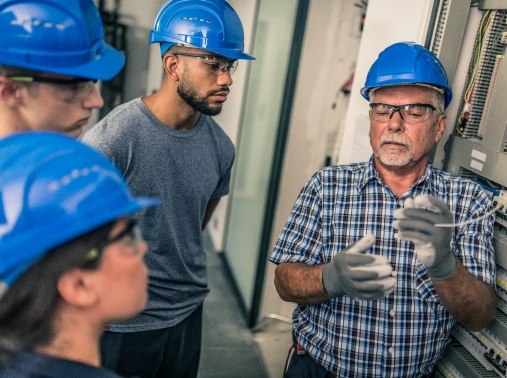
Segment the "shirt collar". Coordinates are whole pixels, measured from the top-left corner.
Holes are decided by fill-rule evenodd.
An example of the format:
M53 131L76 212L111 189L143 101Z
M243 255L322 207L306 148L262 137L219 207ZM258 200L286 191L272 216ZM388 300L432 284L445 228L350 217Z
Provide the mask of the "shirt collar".
M445 190L445 186L439 176L435 174L431 161L428 161L426 168L423 174L417 182L413 184L411 188L407 193L412 193L415 191L419 192L421 190L431 195L436 196L444 190ZM381 178L377 170L376 170L372 155L363 170L363 175L358 184L358 190L361 192L368 183L374 180L381 185L386 185Z
M372 155L367 163L364 168L362 177L359 181L358 183L358 187L359 191L363 191L362 190L370 181L375 180L380 184L384 184L380 177L375 167L373 160L373 155Z

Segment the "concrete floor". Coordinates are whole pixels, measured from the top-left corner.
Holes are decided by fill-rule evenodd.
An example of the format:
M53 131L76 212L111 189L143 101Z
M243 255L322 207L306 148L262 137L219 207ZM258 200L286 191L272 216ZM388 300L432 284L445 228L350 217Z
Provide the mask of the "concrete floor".
M268 372L268 378L282 378L283 372L289 349L292 343L292 338L291 333L292 329L292 325L284 320L269 317L262 320L255 328L253 335L255 341L261 353L262 360Z
M213 250L209 236L205 234L205 247L208 258L208 269L210 293L204 303L203 327L202 350L198 378L282 378L284 365L291 342L291 325L281 320L270 318L263 319L253 331L248 328L236 297L227 278L226 272L221 255Z

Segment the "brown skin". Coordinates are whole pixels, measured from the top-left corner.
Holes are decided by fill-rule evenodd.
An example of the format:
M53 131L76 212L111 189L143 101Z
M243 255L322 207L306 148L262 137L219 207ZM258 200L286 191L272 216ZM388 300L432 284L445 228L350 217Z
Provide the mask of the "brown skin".
M402 196L424 173L432 148L442 137L447 119L445 115L439 115L416 125L405 125L401 119L399 113L395 113L388 123L379 123L371 119L369 135L374 157L374 164L382 179L398 196ZM457 259L457 269L452 277L442 280L433 280L434 286L443 305L462 325L473 331L478 331L485 327L495 316L498 300L494 289L468 272L459 259ZM314 304L330 299L329 295L325 292L322 282L322 271L323 265L311 266L301 263L282 263L277 266L275 273L275 286L282 300L304 304ZM378 89L375 93L375 102L396 105L415 103L433 103L431 93L432 89L416 86L394 86ZM380 140L382 136L392 137L394 134L409 141L411 148L399 143L388 143L381 145ZM399 159L405 159L405 163L399 166L388 163Z
M11 80L4 76L0 76L0 138L14 133L25 131L52 131L62 133L77 138L81 133L83 128L87 123L92 114L92 109L103 107L103 100L95 86L79 100L72 103L64 102L59 95L62 90L61 86L45 83L35 83L28 85ZM73 79L73 77L44 73L39 76L63 79Z
M475 277L466 269L458 258L456 258L457 266L456 272L450 278L443 280L432 280L441 301L449 312L464 326L470 330L475 332L479 331L488 325L493 319L495 315L498 303L498 299L495 291L491 286Z
M282 263L276 266L274 283L277 291L281 299L288 302L294 302L300 304L307 305L316 304L330 299L331 297L325 290L322 282L322 272L324 264L314 266L310 266L303 263Z
M158 119L167 126L176 130L188 130L194 127L200 119L201 113L192 108L178 95L177 90L178 84L186 70L188 76L192 78L192 83L196 86L200 95L204 95L211 90L217 90L223 87L232 85L233 81L228 71L220 75L210 75L200 59L178 55L174 55L169 52L163 56L163 65L165 73L161 87L157 92L149 96L143 98L143 102L154 115ZM209 103L217 106L221 105L223 101L210 97ZM206 50L192 49L192 53L199 54L210 54Z
M212 215L220 200L220 198L213 198L215 199L210 199L207 205L205 212L204 219L202 225L202 226L203 231L211 218Z

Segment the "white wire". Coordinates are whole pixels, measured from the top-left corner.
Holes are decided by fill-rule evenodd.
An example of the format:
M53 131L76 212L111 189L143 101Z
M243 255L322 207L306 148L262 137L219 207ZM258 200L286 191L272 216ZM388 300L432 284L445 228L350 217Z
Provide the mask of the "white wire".
M504 205L500 204L496 204L498 205L490 211L481 216L477 218L471 219L470 220L458 223L457 224L453 223L443 224L445 223L438 224L434 224L435 227L458 227L474 223L487 217L488 217L504 206Z

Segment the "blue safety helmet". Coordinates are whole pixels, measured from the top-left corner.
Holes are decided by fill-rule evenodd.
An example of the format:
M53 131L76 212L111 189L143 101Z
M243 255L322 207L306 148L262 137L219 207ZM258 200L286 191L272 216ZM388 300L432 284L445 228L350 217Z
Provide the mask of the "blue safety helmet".
M0 140L0 296L3 289L10 286L22 273L52 249L114 220L137 210L160 203L158 199L132 196L120 171L103 155L75 139L59 134L47 132L29 132L16 134Z
M244 52L244 35L242 23L234 9L224 0L169 0L162 8L156 18L154 27L150 34L149 43L161 42L161 55L165 54L172 45L181 44L198 48L213 52L230 59L254 60L254 57Z
M377 60L373 64L368 73L365 85L360 92L365 99L370 100L369 94L372 89L387 86L418 84L423 84L431 87L435 87L443 93L445 101L445 108L449 105L452 99L452 90L448 83L447 75L443 66L439 60L432 52L421 46L413 42L400 42L390 46L380 53Z
M0 65L16 67L32 70L96 80L108 80L115 76L124 65L125 57L121 53L104 42L104 30L100 15L92 0L0 0Z

